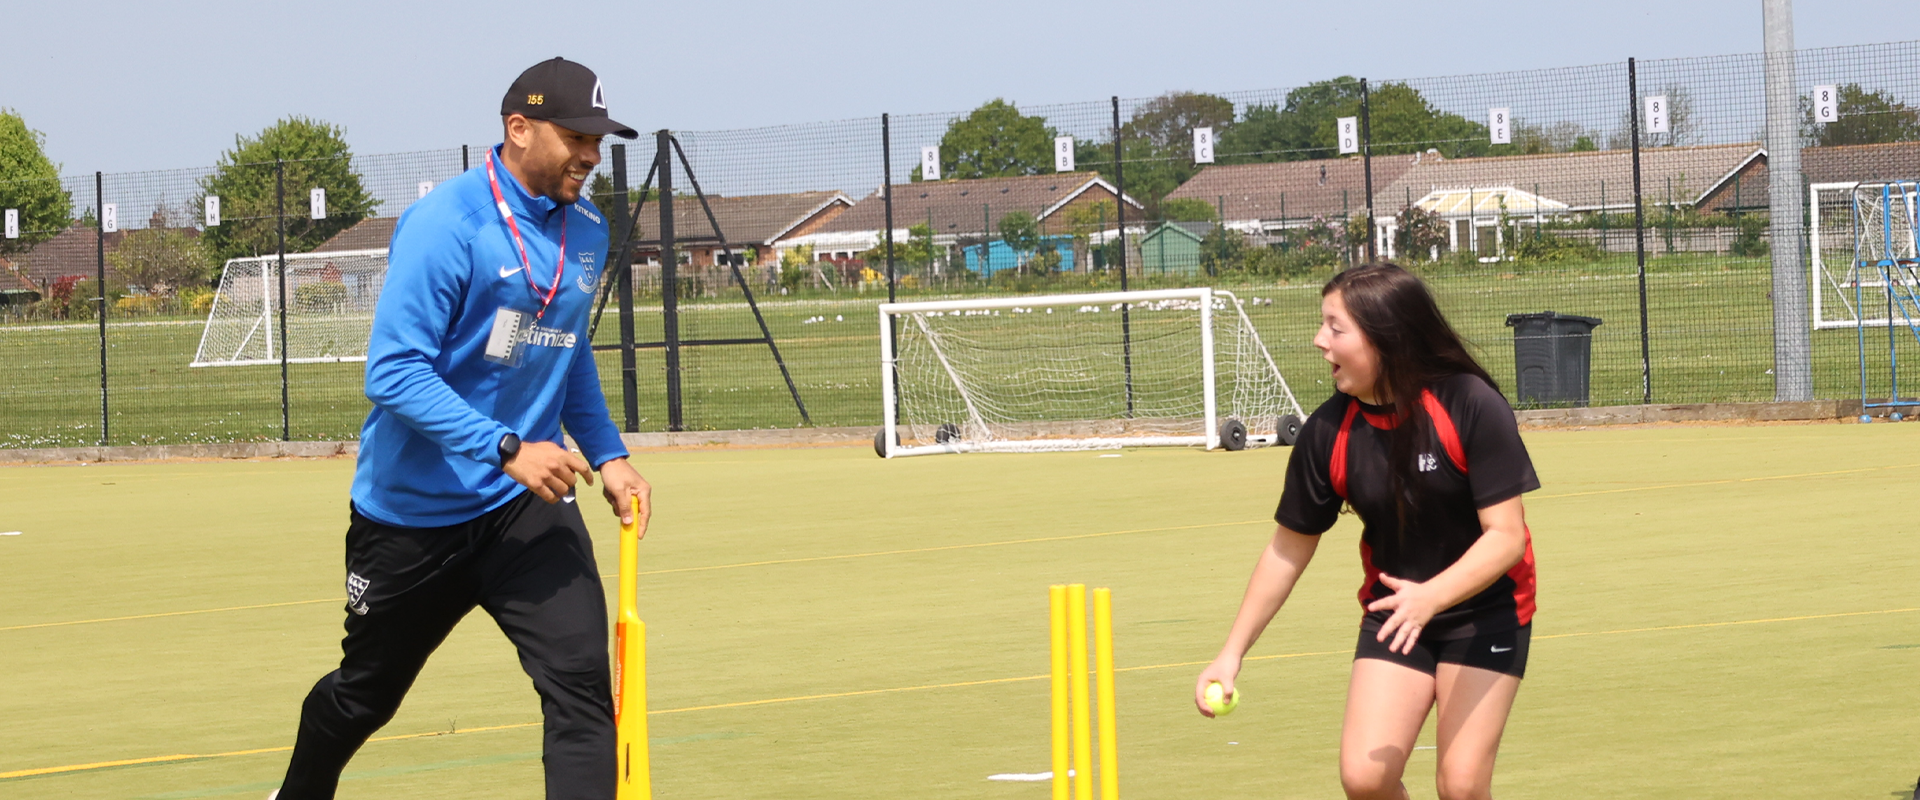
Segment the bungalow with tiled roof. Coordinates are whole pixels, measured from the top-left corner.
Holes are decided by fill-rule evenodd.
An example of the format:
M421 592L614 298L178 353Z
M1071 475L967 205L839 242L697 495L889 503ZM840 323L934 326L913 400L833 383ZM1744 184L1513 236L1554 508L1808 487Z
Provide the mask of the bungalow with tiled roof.
M1033 216L1043 237L1067 232L1071 210L1114 201L1120 193L1094 172L1071 172L1021 176L894 184L893 213L895 243L906 242L911 225L926 225L932 228L934 247L952 259L959 259L961 240L997 237L999 223L1008 215L1018 211ZM885 227L885 196L877 190L844 214L810 234L786 239L779 247L784 250L811 245L816 261L833 261L847 271L862 253L882 244ZM1145 210L1139 202L1130 197L1124 199L1135 214Z
M1538 224L1555 216L1583 212L1631 212L1633 208L1632 151L1617 150L1423 161L1410 166L1376 193L1379 253L1394 258L1395 213L1416 206L1439 216L1448 228L1448 250L1470 250L1492 258L1504 253L1505 224ZM1765 151L1755 143L1689 147L1651 148L1641 150L1641 183L1645 208L1695 208L1736 183L1754 185L1754 169L1765 162ZM1604 250L1631 249L1634 239L1630 225L1617 230L1596 232Z
M1275 232L1282 229L1312 224L1313 219L1343 219L1364 211L1366 203L1365 165L1359 157L1332 159L1208 166L1168 195L1166 199L1196 199L1218 207L1223 223L1244 233ZM1373 186L1385 187L1417 162L1440 160L1437 154L1375 156L1372 160Z

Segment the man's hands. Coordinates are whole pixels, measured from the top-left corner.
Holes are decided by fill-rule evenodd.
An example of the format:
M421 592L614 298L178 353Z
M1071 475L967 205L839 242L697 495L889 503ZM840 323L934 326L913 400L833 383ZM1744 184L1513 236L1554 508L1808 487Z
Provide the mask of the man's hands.
M578 478L584 478L590 486L593 482L592 467L580 456L552 442L524 442L518 454L502 465L503 471L517 482L527 487L549 504L558 502L572 490Z
M600 469L603 482L603 493L623 525L631 524L637 515L640 522L639 529L641 538L644 538L651 510L650 494L651 490L650 484L631 466L626 458L616 458L603 463ZM633 499L637 499L637 507L633 507Z

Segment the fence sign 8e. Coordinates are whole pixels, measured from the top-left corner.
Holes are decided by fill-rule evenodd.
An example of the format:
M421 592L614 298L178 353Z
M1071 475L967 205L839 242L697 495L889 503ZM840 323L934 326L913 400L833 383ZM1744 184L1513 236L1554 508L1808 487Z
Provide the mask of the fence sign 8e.
M1490 108L1489 113L1489 128L1491 144L1511 144L1511 132L1509 108Z

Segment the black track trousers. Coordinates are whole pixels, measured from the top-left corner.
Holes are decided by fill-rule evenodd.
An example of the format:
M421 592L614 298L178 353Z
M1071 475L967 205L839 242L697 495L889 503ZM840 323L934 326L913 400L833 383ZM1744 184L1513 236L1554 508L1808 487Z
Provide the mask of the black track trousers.
M405 528L386 525L353 513L345 542L349 601L340 667L319 680L303 703L297 739L278 800L333 799L343 769L360 745L391 719L429 656L468 612L478 606L492 616L513 645L539 696L544 716L544 765L548 800L611 800L615 793L616 767L605 597L580 509L575 502L548 504L526 491L509 503L466 523L438 528Z

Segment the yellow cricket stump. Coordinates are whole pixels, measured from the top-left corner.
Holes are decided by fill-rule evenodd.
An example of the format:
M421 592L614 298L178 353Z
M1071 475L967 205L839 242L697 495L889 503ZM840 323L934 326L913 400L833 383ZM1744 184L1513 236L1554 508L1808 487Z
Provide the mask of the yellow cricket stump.
M1052 800L1093 800L1093 712L1089 689L1086 592L1084 583L1049 587L1051 659ZM1113 678L1111 592L1103 588L1094 590L1094 660L1098 675L1099 764L1101 800L1118 800L1117 739Z
M613 668L614 698L614 717L617 734L617 800L647 800L651 798L645 680L645 626L637 612L638 544L643 531L636 496L631 507L634 523L621 525L619 545L619 601L615 631L615 656Z

